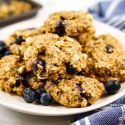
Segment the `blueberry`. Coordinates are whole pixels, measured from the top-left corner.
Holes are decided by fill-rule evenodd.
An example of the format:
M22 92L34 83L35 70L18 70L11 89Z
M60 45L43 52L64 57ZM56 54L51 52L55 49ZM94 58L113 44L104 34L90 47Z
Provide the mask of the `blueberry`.
M41 104L46 105L44 106L48 106L50 103L52 99L50 94L46 93L42 93L44 94L41 94L40 100Z
M38 69L38 64L41 65L45 70L45 61L43 60L37 59L32 63L32 67L34 71L37 71Z
M67 73L71 74L72 75L76 73L76 70L72 65L68 64L67 63L66 68Z
M5 46L6 45L5 42L0 40L0 46Z
M5 55L11 55L12 54L10 50L6 50L8 51L5 51Z
M56 30L56 32L59 36L63 36L65 33L65 28L66 24L64 20L59 21L56 25L55 32Z
M106 88L107 93L111 95L111 94L115 94L121 87L121 85L119 81L117 80L111 80L107 81L107 82L105 86L105 90Z
M61 20L65 20L65 17L61 16L60 17Z
M80 92L83 92L83 88L82 88L81 84L76 84L78 89L79 89Z
M0 41L0 53L4 53L7 48L6 43L5 45L4 41Z
M25 41L21 35L19 36L17 36L16 41L16 43L20 45L23 41Z
M1 58L7 54L8 54L9 49L7 45L6 47L6 43L5 45L4 41L0 41L0 58Z
M113 51L113 46L109 44L108 44L105 46L106 50L107 53L112 53Z
M16 80L16 84L14 85L18 86L21 85L21 84L26 86L28 83L28 82L25 78L21 77L20 78Z
M31 88L26 88L23 93L23 96L24 100L28 103L32 103L34 100L35 102L36 94Z
M36 91L36 101L40 101L40 98L43 93L46 93L46 91L42 88L38 89Z

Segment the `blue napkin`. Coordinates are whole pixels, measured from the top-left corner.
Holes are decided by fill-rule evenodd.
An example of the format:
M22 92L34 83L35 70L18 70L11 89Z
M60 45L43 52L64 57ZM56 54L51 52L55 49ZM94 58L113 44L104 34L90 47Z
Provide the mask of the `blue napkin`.
M97 110L81 114L77 115L76 118L77 121L71 124L72 125L125 125L125 96L123 96L123 97L119 99L113 103L108 106L101 108Z
M95 19L103 22L113 26L114 27L115 27L123 31L124 33L125 31L125 0L109 0L107 1L99 2L99 3L92 7L88 9L88 13L89 12L93 15Z
M125 125L125 96L123 96L123 97L119 99L113 103L107 106L94 111L89 112L81 114L76 115L76 119L74 120L75 122L70 125ZM95 19L103 22L113 26L124 32L125 32L125 0L112 0L114 1L109 0L111 1L106 1L100 2L87 10L93 15Z

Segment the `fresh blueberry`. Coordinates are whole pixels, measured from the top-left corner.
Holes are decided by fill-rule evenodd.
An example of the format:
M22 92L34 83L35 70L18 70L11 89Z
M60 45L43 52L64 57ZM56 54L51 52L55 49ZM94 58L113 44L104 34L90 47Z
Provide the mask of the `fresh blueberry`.
M25 41L21 35L19 36L17 36L16 41L16 43L20 45L23 41Z
M40 98L43 93L46 93L46 91L42 88L38 89L36 91L36 101L40 101Z
M0 58L1 58L7 54L8 54L9 49L8 46L3 42L5 41L0 41Z
M0 46L5 46L6 45L4 41L0 40Z
M0 53L4 53L4 52L7 48L6 43L5 45L4 41L0 41Z
M44 94L41 94L40 100L41 104L46 105L44 106L48 106L50 103L52 99L50 94L46 93L42 93Z
M108 44L105 46L106 50L107 53L112 53L113 51L113 46L109 44Z
M117 80L111 80L107 81L107 82L105 86L105 90L106 88L107 93L111 95L111 94L115 94L121 87L121 85L119 81Z
M72 75L76 73L76 70L72 65L68 64L67 63L66 68L67 73L71 74Z
M65 28L66 24L64 20L60 19L62 20L60 21L56 24L56 29L55 27L56 32L59 36L63 36L65 33Z
M34 71L37 71L38 69L38 64L42 66L43 66L44 70L45 68L45 61L43 60L37 59L32 63L32 67Z
M26 88L23 93L23 96L24 100L28 103L32 103L34 100L35 102L36 94L31 88Z

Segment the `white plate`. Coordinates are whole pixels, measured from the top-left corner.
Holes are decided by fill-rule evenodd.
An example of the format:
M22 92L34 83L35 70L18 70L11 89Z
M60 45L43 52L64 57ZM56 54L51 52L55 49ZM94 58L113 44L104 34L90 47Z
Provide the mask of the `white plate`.
M125 93L125 83L122 83L122 86L118 93L115 94L115 95L104 97L106 98L102 98L93 105L88 107L82 108L68 108L61 106L46 106L31 104L26 103L22 98L17 96L11 95L7 93L0 91L0 104L10 109L12 109L16 111L23 112L29 114L39 115L50 116L58 116L69 115L81 113L86 112L97 109L98 108L105 106L109 104L123 96ZM95 21L95 26L97 29L97 33L99 34L106 33L110 33L119 39L122 43L125 48L125 34L109 26ZM13 25L1 30L0 33L0 39L4 39L13 31L20 28L32 27L36 25L33 24L40 24L41 21L39 20L31 21L30 21L17 24Z

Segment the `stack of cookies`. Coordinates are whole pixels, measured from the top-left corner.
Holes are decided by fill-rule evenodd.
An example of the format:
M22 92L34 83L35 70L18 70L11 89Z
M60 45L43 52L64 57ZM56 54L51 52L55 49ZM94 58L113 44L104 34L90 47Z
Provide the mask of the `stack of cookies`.
M95 35L95 28L93 25L93 20L91 15L85 12L79 11L63 11L51 14L42 26L35 28L20 30L15 31L5 42L0 41L0 88L5 91L10 93L14 93L21 96L28 102L40 101L44 105L50 104L50 101L68 107L85 107L94 103L106 93L113 94L117 92L120 87L120 82L125 81L125 53L119 41L115 38L109 34L105 34L98 36Z

